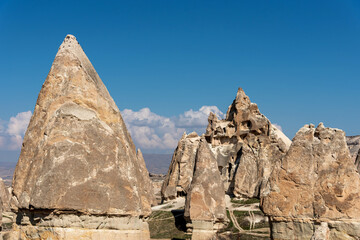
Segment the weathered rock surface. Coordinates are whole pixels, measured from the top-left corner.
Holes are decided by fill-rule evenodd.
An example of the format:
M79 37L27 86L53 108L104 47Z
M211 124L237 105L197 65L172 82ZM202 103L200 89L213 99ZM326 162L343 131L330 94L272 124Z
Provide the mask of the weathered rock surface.
M239 87L236 98L229 107L225 120L219 120L215 114L211 113L208 119L209 123L206 130L205 137L215 155L224 185L227 193L239 197L243 197L250 198L259 197L269 192L268 186L267 182L271 172L279 165L280 160L289 148L291 141L264 116L260 112L256 104L251 102L249 98L240 87ZM184 144L187 138L183 137L180 141L178 147L175 151L166 180L163 186L162 197L166 199L170 197L176 197L176 186L183 186L178 188L179 191L183 189L185 194L192 176L193 163L195 148L199 145L196 143ZM178 184L181 173L183 179L187 179L186 183ZM187 157L182 160L178 160L184 155ZM187 153L191 148L192 155ZM187 164L178 164L182 162Z
M355 168L348 149L345 138L345 133L339 129L325 128L322 123L316 128L312 125L306 125L298 131L287 154L283 159L279 170L273 173L270 181L271 185L271 192L261 200L261 205L264 213L270 217L273 239L358 239L360 235L360 177Z
M139 167L138 170L140 172L136 175L142 187L142 188L138 190L141 191L141 196L142 206L146 209L151 209L151 206L156 205L157 205L157 201L154 193L153 184L148 171L146 167L146 164L142 153L140 149L138 149L137 154L137 158Z
M2 178L0 178L0 196L2 203L2 211L5 212L10 211L10 200L11 196L10 196L8 188L5 185Z
M270 174L287 150L292 142L280 131L260 112L256 104L251 102L248 96L246 96L243 90L239 88L236 98L228 110L225 120L218 120L215 114L210 114L209 119L209 123L205 135L208 142L211 143L212 149L215 154L228 193L233 194L238 197L245 197L250 198L259 197L268 192L267 183Z
M161 192L163 200L173 199L177 197L186 195L190 186L194 172L194 167L196 154L200 139L200 137L194 132L187 135L184 133L173 155L172 160L170 164L169 170L164 181Z
M194 233L199 230L201 231L206 230L211 230L220 229L227 220L225 198L225 190L221 178L220 173L218 170L217 162L207 142L202 137L196 156L194 175L191 184L191 186L186 197L184 218L191 224L187 224L192 228Z
M358 153L360 149L360 135L356 135L358 136L347 136L346 139L348 147L349 147L350 153L354 161L357 157Z
M142 183L146 181L144 161L137 156L135 147L123 121L120 112L100 78L74 36L68 35L60 47L44 84L41 90L30 122L24 138L23 145L13 180L13 201L18 203L18 224L26 225L30 229L43 227L39 224L43 222L60 236L63 230L57 232L57 228L71 228L75 223L71 221L60 221L55 223L50 219L59 219L66 218L69 213L80 217L84 215L94 217L91 222L101 228L124 230L141 235L144 231L148 236L148 228L141 218L149 216L151 212L149 194ZM102 224L102 216L106 216L116 222L123 222L123 218L136 219L128 224Z

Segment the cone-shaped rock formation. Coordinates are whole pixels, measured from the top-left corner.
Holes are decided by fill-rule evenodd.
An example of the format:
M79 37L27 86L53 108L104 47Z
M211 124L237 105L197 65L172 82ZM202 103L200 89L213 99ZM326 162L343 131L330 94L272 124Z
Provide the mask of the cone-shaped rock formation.
M84 52L74 36L68 35L60 46L50 71L41 90L30 122L24 138L23 145L13 180L13 190L14 200L18 202L18 223L31 225L61 228L60 235L71 239L71 234L63 229L71 226L94 229L95 233L86 233L90 237L100 233L95 229L116 229L148 232L143 235L135 236L141 239L149 238L147 225L140 218L148 216L151 212L149 197L140 181L144 180L145 172L139 175L145 166L138 160L135 147L125 125L118 108ZM38 215L38 220L31 219L35 211ZM76 234L81 234L83 230L79 229ZM104 238L109 234L102 231Z
M289 150L282 161L282 167L277 171L273 173L270 181L271 185L271 192L262 201L262 210L270 217L273 239L358 239L360 235L360 176L356 170L345 140L345 133L339 129L325 128L322 123L316 128L312 125L306 125L298 131Z

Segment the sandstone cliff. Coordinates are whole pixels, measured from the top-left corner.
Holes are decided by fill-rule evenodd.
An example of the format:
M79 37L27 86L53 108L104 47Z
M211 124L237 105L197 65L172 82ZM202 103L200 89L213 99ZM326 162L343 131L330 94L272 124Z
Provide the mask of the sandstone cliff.
M358 239L360 235L360 176L357 172L347 146L344 132L338 129L326 128L321 124L316 128L312 125L306 125L298 131L287 154L283 159L279 170L273 173L270 181L271 185L271 191L268 196L264 197L261 203L263 211L270 217L273 239Z

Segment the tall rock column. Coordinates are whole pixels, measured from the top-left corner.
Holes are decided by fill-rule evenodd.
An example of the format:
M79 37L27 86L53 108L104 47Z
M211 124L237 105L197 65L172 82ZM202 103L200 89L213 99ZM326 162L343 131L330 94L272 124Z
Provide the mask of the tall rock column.
M265 214L270 217L271 225L271 232L273 239L360 239L360 177L351 158L345 139L345 133L339 129L325 128L322 123L316 128L312 125L306 125L298 131L289 150L282 161L281 168L273 173L270 180L271 192L261 200L261 206Z
M207 235L209 240L214 236L215 230L222 228L227 221L225 201L225 191L216 160L208 144L203 137L200 142L196 157L194 174L189 191L186 197L185 210L184 217L187 219L188 225L192 231L193 235L193 239L208 239L203 237Z
M14 210L17 214L17 220L13 233L23 239L37 239L46 237L56 239L149 239L148 225L144 220L151 212L148 196L140 180L139 171L143 167L137 157L135 148L118 108L84 52L74 36L68 35L61 45L38 97L34 112L25 135L22 148L13 179L13 205L18 206Z

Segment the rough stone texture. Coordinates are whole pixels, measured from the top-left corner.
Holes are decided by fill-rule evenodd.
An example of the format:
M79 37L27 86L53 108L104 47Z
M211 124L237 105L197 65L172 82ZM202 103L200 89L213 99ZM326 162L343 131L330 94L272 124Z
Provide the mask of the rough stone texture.
M346 141L350 151L350 153L354 161L356 161L355 160L360 149L360 135L356 135L358 136L348 136L346 137Z
M194 132L187 135L184 133L173 155L172 160L170 164L169 170L163 183L161 191L162 197L165 200L173 199L179 196L182 196L187 194L193 176L194 166L197 149L199 144L200 137Z
M259 110L256 104L251 102L249 98L240 87L239 87L236 98L228 110L224 120L218 120L215 114L210 113L209 122L205 135L207 140L211 145L217 159L219 168L228 193L233 194L238 197L246 197L248 198L259 197L268 192L267 182L270 174L279 162L290 146L291 141L266 118Z
M325 128L322 123L316 128L312 125L306 125L298 131L289 150L281 162L281 168L273 173L270 181L271 191L261 202L261 206L265 214L270 216L273 239L358 239L360 235L360 177L355 168L345 140L345 133L339 129Z
M138 190L141 191L141 197L142 205L146 210L151 209L151 206L156 205L157 205L157 202L153 187L153 184L148 171L146 167L146 164L142 153L140 149L138 149L137 154L137 158L139 167L138 169L139 173L136 175L141 185L141 189Z
M211 113L208 119L209 123L206 130L205 136L206 140L210 145L211 149L214 154L218 164L218 168L227 193L239 197L252 198L261 196L269 192L268 179L271 173L279 164L280 160L289 148L291 141L264 116L260 112L256 104L251 102L249 98L240 87L235 99L229 107L225 120L219 120L215 114ZM198 141L199 137L193 133L195 141L190 142L189 136L184 135L174 153L167 177L163 185L162 195L163 199L175 198L178 192L183 191L186 195L193 172L194 154L198 145Z
M221 178L220 173L218 170L217 162L207 142L202 138L200 142L196 157L194 176L191 183L191 186L186 197L184 218L191 223L194 230L211 230L216 229L219 223L222 224L227 221L226 213L225 194L225 190Z
M30 122L24 138L23 145L13 179L13 200L19 208L19 215L23 211L48 211L88 215L125 216L140 218L149 216L151 212L150 204L146 199L146 192L140 179L144 180L141 173L143 167L137 157L135 147L127 130L119 110L93 67L74 36L68 35L60 47L45 82L42 87Z
M10 197L11 197L9 193L8 189L5 185L2 178L0 178L0 196L2 203L2 210L5 212L10 211Z

